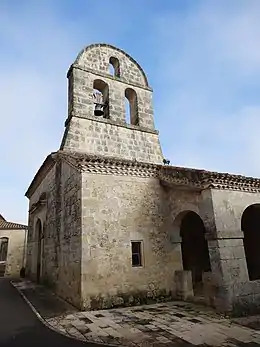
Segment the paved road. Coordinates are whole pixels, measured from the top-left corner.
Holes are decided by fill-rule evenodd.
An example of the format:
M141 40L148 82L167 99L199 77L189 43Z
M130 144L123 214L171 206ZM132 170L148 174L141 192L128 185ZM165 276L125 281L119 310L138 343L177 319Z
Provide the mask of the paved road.
M10 284L8 279L4 278L0 278L0 347L36 347L47 347L45 346L54 347L81 347L85 346L92 347L101 345L89 344L68 338L60 334L55 332L48 328L41 322L37 318L14 287Z

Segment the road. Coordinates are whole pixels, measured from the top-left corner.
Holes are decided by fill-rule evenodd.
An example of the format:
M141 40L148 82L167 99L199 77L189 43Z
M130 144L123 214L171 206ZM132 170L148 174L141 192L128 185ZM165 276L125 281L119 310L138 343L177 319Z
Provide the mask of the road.
M86 343L72 339L55 332L47 327L40 321L38 319L22 298L16 289L12 286L7 278L0 278L0 347L36 347L44 347L48 346L52 347L84 347L82 346L94 347L101 346L96 344Z

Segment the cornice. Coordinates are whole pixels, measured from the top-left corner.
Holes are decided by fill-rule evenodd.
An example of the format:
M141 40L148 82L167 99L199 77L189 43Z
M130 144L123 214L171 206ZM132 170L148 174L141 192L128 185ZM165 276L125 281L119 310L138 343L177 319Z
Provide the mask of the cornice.
M98 174L104 174L132 176L147 177L158 177L158 165L154 164L140 162L133 160L129 160L111 157L104 157L92 155L88 155L77 153L65 153L60 151L59 154L65 161L76 169L82 172L86 172Z
M243 175L236 175L227 173L209 172L205 172L203 175L202 184L206 184L210 186L210 187L214 189L227 190L232 190L257 193L260 192L260 179L258 178L242 176Z
M189 168L148 163L112 157L107 157L95 155L90 155L83 153L60 150L49 155L44 162L35 176L25 195L29 198L38 187L42 180L57 161L64 161L76 170L80 172L85 172L95 174L118 175L124 176L147 177L158 178L162 184L174 188L183 188L195 190L214 189L240 191L254 193L260 193L260 179L251 177L226 173L221 173Z
M174 186L188 186L202 190L207 189L230 190L247 192L256 193L260 192L260 179L251 177L226 173L213 172L204 170L193 169L189 168L168 166L162 166L159 172L159 177L161 181Z

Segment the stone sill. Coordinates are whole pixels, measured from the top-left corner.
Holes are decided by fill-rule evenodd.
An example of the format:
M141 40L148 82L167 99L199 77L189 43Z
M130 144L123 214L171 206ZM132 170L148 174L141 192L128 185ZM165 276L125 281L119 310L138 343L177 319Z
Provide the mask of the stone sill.
M131 130L136 130L142 132L149 133L157 135L159 135L159 131L158 130L154 130L144 127L142 127L135 125L123 123L117 123L117 122L110 119L103 118L95 116L83 116L79 114L74 114L76 115L70 115L65 122L65 126L66 128L73 117L90 120L92 121L109 124L120 127L127 128Z

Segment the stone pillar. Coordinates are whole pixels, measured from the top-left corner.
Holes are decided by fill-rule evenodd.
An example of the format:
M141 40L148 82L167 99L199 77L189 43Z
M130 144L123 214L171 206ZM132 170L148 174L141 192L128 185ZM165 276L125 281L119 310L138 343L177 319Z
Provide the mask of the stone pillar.
M176 294L177 298L181 299L182 300L186 300L193 297L194 296L192 278L192 272L190 271L180 270L176 270L175 273L175 280Z
M216 286L214 281L214 277L212 273L213 272L204 272L202 276L203 288L203 294L207 305L215 307L216 291Z
M234 217L234 210L228 199L228 192L210 189L207 189L202 192L201 196L200 213L206 229L206 237L208 244L212 275L211 282L214 288L211 289L215 296L214 302L217 310L226 312L232 310L232 303L235 295L234 290L235 286L239 283L248 281L248 276L243 243L243 234L240 229L240 221Z
M230 232L226 231L218 231L216 239L208 240L209 250L211 265L214 281L216 285L216 301L215 299L216 308L221 311L231 311L236 294L233 289L241 283L247 282L249 280L245 255L243 241L243 233L240 231L234 231Z

